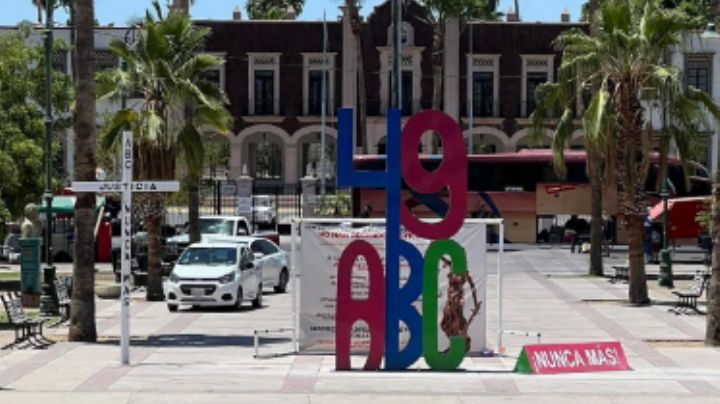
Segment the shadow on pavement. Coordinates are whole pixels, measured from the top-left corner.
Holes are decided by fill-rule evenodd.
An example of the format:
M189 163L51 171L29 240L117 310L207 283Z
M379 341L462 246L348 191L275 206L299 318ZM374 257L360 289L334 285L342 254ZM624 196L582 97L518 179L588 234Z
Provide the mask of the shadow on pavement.
M156 335L150 336L144 339L135 339L131 340L131 346L142 347L188 347L192 348L205 347L211 348L216 347L234 346L243 347L254 347L254 338L250 335L242 335L224 336L200 334L166 334L164 335ZM288 343L292 342L292 338L276 338L262 336L262 345ZM99 344L118 345L120 340L113 338L97 343Z

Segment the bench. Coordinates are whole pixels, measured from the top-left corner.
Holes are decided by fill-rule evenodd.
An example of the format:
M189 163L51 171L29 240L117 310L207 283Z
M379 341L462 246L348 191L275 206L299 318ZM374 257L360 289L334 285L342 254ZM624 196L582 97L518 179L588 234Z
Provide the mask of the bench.
M669 310L670 311L676 314L700 314L704 314L698 309L697 304L698 299L703 293L706 288L710 278L709 274L698 271L695 275L692 283L689 289L683 292L677 291L673 291L672 294L678 297L678 301L676 302L675 307Z
M46 339L43 334L43 325L47 318L30 319L25 313L20 298L19 293L14 294L9 294L4 296L0 296L8 318L9 323L13 326L15 333L15 341L7 346L3 347L3 349L9 348L18 344L24 341L28 341L32 345L36 347L44 348L53 342Z
M55 287L58 305L59 310L61 315L61 319L58 324L68 321L70 317L70 312L71 300L70 296L66 282L62 279L55 279L54 283Z
M629 265L613 265L612 267L614 271L614 276L610 280L611 283L616 283L620 282L627 283L629 280Z

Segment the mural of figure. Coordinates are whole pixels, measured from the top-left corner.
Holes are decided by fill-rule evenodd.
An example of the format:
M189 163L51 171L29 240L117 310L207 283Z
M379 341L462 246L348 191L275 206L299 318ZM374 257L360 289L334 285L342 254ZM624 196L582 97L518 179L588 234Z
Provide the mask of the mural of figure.
M30 203L25 207L24 214L25 218L21 226L21 234L22 238L35 238L39 237L39 223L38 219L39 215L39 210L36 204Z
M440 326L443 331L448 338L452 336L463 336L467 338L466 348L466 352L469 352L471 347L471 339L468 334L468 330L470 325L481 308L482 302L478 301L476 288L471 276L467 273L463 275L457 275L452 273L451 268L451 261L444 256L442 259L442 268L448 270L448 279L447 298L446 303L443 309L443 314ZM469 284L473 299L473 308L470 316L467 320L464 315L465 298L464 297L464 287L466 282Z

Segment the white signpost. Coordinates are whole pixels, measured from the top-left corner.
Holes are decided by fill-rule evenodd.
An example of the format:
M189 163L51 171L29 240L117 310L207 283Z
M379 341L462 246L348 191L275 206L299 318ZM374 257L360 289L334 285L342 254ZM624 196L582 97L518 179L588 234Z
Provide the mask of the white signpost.
M121 225L122 229L121 262L121 361L123 365L129 365L129 313L131 268L132 196L132 192L178 192L180 183L173 181L146 181L132 182L133 157L132 132L123 132L121 159L122 163L122 180L118 182L72 182L72 188L74 192L103 192L110 193L115 192L122 193Z

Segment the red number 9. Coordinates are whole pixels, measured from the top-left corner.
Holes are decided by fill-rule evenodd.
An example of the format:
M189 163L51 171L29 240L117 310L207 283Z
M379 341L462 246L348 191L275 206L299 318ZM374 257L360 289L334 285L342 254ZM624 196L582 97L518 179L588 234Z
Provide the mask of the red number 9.
M426 223L415 217L402 202L400 208L401 224L418 236L434 240L450 238L461 228L466 214L467 206L467 158L464 141L461 130L454 120L444 113L437 111L426 111L414 115L408 122L403 130L401 149L401 161L402 175L405 181L412 190L424 194L434 194L447 187L449 195L449 208L445 217L440 223ZM434 131L438 133L442 141L443 149L443 157L439 166L434 171L428 171L423 168L417 150L423 134L429 131Z

